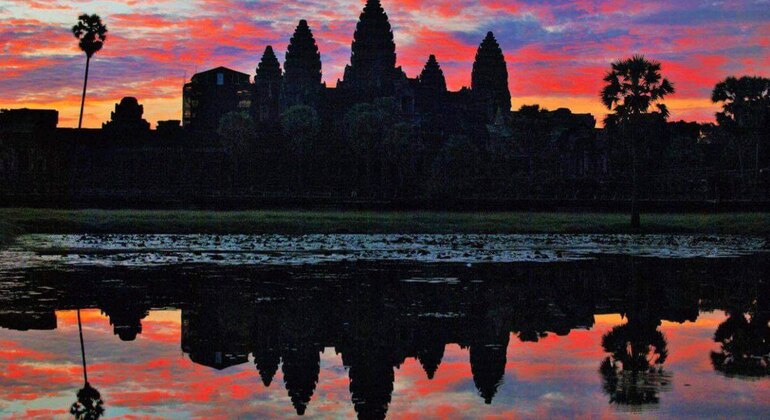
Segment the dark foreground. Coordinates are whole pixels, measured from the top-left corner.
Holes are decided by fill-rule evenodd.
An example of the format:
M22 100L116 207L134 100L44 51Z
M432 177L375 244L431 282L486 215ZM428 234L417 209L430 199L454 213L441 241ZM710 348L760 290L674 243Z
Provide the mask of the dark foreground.
M632 411L655 417L763 417L770 408L770 283L770 256L762 252L727 258L660 258L601 255L572 261L487 263L430 263L402 260L343 261L277 265L238 264L227 258L188 263L154 259L138 264L144 253L133 250L129 258L114 250L106 260L89 249L50 249L31 253L18 249L4 252L0 269L0 411L5 417L66 415L74 402L109 416L134 415L184 417L258 417L295 415L370 418L416 416L450 417L509 416L538 417L614 417ZM84 386L77 313L81 320L89 387Z
M638 230L631 229L627 213L544 212L441 212L419 211L310 211L288 210L232 211L176 210L77 210L10 208L0 208L0 243L21 233L45 233L49 234L70 233L112 233L187 234L191 233L240 234L311 234L344 233L376 234L433 233L443 234L476 233L502 234L507 233L668 233L748 235L764 236L770 235L770 213L754 212L714 213L651 213L642 215L642 228Z

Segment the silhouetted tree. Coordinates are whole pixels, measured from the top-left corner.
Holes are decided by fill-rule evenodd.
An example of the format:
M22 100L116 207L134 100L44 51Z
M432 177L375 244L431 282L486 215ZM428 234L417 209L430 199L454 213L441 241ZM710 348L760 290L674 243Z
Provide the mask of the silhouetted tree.
M377 99L372 103L363 103L354 105L346 115L344 119L345 135L349 142L358 163L355 170L360 171L360 167L363 166L363 182L361 186L369 190L367 195L371 195L373 187L372 177L375 172L374 165L378 164L382 172L382 152L383 140L389 128L393 126L398 112L398 105L393 98L387 97ZM361 178L359 172L357 177Z
M669 114L667 107L661 102L664 97L675 92L673 85L660 74L661 64L655 61L651 61L640 55L636 55L628 59L615 62L611 64L611 69L604 78L606 85L601 92L601 100L605 107L612 112L604 120L606 127L617 129L624 135L630 137L632 182L631 225L635 228L640 227L640 218L637 200L638 200L637 150L639 141L645 129L645 123L649 120L646 116L653 107L657 109L656 113L661 117L667 118Z
M383 141L383 161L386 177L383 181L395 196L404 195L409 189L409 185L414 183L418 175L418 160L423 153L422 143L419 138L415 126L409 123L399 122L389 129Z
M431 167L431 173L426 186L429 192L436 197L461 197L470 193L477 187L476 180L481 165L480 150L468 136L462 135L454 135L449 137L436 156Z
M82 128L82 124L84 109L84 105L87 87L90 62L91 57L102 48L106 40L107 26L103 25L99 16L94 14L90 15L84 14L79 16L77 24L72 29L72 33L79 41L79 48L85 53L87 58L81 104L80 114L78 128Z
M770 374L770 311L759 311L755 308L747 313L740 311L730 313L728 319L719 325L714 335L714 341L721 344L721 350L717 352L712 351L710 355L714 369L730 376L762 377Z
M225 152L232 160L232 184L234 186L236 178L241 172L241 163L244 157L254 144L256 140L256 126L253 120L249 114L244 112L231 112L226 114L221 118L217 132L222 140L222 145Z
M80 309L77 309L77 316L83 369L84 383L84 387L77 392L77 400L70 408L70 414L79 420L97 420L104 414L105 410L103 406L104 403L98 390L92 387L88 381L86 360Z
M281 116L281 124L283 133L289 144L295 159L295 175L298 188L302 186L303 174L307 153L312 147L315 139L319 132L320 125L320 121L316 112L313 108L303 105L297 105L286 110Z
M610 397L610 403L630 405L638 405L658 402L658 394L661 388L668 386L669 380L662 367L668 355L666 339L654 323L636 321L632 319L626 324L617 326L602 337L603 350L611 354L600 364L600 372L603 378L604 390Z
M734 145L738 159L740 174L744 175L748 151L754 148L754 170L759 171L762 158L762 152L770 140L770 79L759 77L744 76L739 78L729 77L715 86L711 99L713 103L721 103L722 111L716 113L716 118L719 126L727 132Z
M77 392L77 400L70 408L70 414L79 420L97 420L104 414L105 410L103 406L104 403L98 390L94 388L87 382L84 387Z

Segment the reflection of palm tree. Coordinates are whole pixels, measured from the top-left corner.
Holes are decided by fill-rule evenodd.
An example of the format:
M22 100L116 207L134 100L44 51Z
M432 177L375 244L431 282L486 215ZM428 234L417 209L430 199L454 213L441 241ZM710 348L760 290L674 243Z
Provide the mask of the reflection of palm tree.
M714 335L714 341L721 344L721 352L711 352L711 359L714 369L730 376L760 377L770 375L770 313L751 313L746 314L737 311L729 316L717 329Z
M77 401L73 403L70 409L70 413L77 419L81 420L95 420L100 418L104 413L103 401L98 390L92 387L88 381L85 353L80 311L78 308L77 315L83 368L84 382L84 387L77 392Z
M98 390L90 386L87 382L84 387L77 392L77 401L73 403L70 409L70 413L77 419L82 420L94 420L98 419L104 414L103 401Z
M602 348L610 354L602 363L600 367L600 372L603 378L604 390L610 397L610 403L628 405L640 405L658 402L658 392L669 385L669 377L663 370L662 366L667 357L667 343L665 337L657 328L657 323L631 321L626 324L615 327L602 337Z

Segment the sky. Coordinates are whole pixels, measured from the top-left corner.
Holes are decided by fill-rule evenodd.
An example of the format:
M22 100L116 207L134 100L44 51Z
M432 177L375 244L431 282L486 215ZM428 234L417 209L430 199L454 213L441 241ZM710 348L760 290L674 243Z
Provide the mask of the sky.
M456 90L469 84L475 51L487 32L494 31L507 60L513 109L525 104L539 104L549 109L567 107L576 112L591 112L600 121L606 113L597 97L610 62L637 54L662 62L662 74L673 82L678 92L666 101L675 120L712 121L717 107L708 100L714 84L730 75L757 75L770 77L770 0L703 1L699 0L655 1L584 0L381 0L394 29L399 64L409 77L416 77L430 54L436 55L446 75L449 89ZM364 0L9 0L0 0L0 108L54 108L60 111L60 127L77 126L85 59L70 31L80 13L99 14L109 30L107 43L92 61L84 127L99 127L123 96L136 96L144 106L146 119L154 125L158 120L182 119L182 84L197 72L223 65L252 75L266 46L272 45L281 61L298 20L308 19L322 54L324 82L333 87L350 59L350 43Z

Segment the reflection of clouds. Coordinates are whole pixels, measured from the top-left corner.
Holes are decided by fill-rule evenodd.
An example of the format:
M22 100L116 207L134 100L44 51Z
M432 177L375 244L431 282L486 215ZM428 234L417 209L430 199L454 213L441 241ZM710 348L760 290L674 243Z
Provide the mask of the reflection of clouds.
M179 337L180 311L153 311L142 321L144 329L135 342L123 343L113 335L107 319L97 310L81 311L85 324L89 363L89 379L101 392L110 416L141 415L153 416L216 417L225 412L231 417L294 417L293 407L285 389L280 368L268 389L263 385L251 359L247 363L218 371L194 364L180 351L179 342L169 338ZM596 368L602 335L621 321L620 315L599 315L592 330L575 330L565 337L550 335L536 343L521 342L512 334L508 346L505 378L491 406L484 405L473 384L468 350L449 343L433 380L428 380L419 360L408 358L395 372L394 394L387 414L394 418L429 416L440 418L499 416L513 416L529 418L568 417L585 412L597 417L610 417L618 414L602 395ZM0 409L17 417L35 415L47 417L63 414L62 410L50 411L51 407L70 407L73 393L82 385L74 312L57 312L59 330L23 332L3 330L0 344ZM672 415L729 416L728 410L742 410L750 416L770 409L770 402L764 397L770 389L769 383L738 383L716 375L708 365L708 350L715 325L724 320L724 313L708 313L694 323L664 323L661 329L668 339L671 355L665 365L676 374L676 383L693 385L671 389L659 407ZM321 355L319 381L306 415L348 419L355 416L350 400L348 372L343 368L340 356L328 347ZM729 404L719 403L712 395L735 395Z

